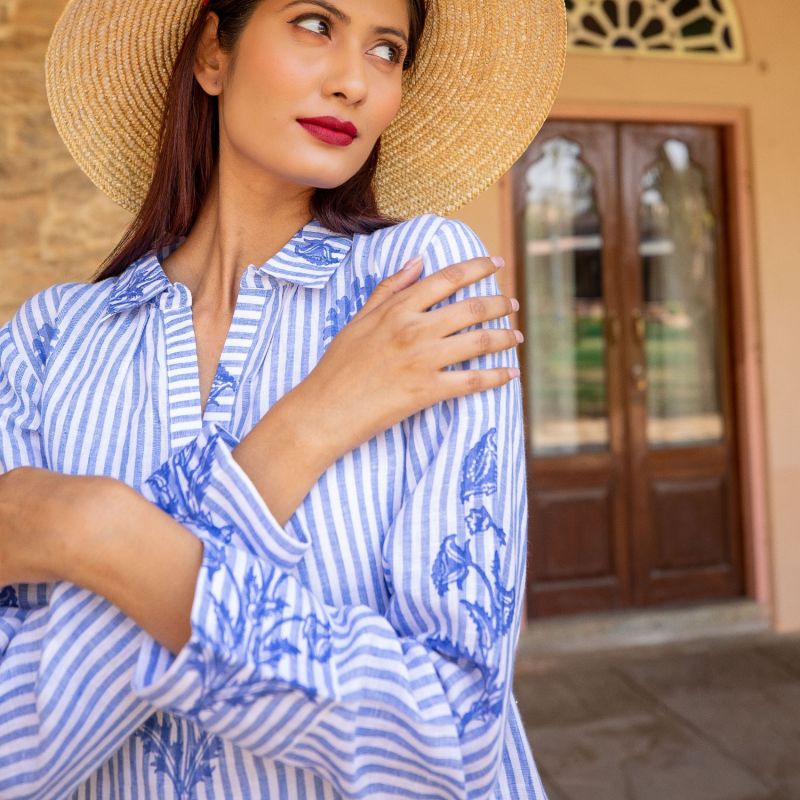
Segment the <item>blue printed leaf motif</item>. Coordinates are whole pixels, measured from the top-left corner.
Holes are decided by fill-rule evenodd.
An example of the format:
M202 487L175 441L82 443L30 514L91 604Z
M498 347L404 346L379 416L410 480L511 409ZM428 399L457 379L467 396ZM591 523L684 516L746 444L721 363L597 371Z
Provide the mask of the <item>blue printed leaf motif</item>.
M19 602L16 591L13 586L8 585L0 588L0 608L19 608Z
M467 610L470 616L475 623L478 631L479 648L481 652L486 652L495 638L495 626L491 617L479 604L461 600L462 604Z
M463 735L465 728L471 721L476 720L486 722L498 717L502 712L502 708L505 695L503 683L496 684L494 676L487 684L479 699L474 702L469 710L461 719L459 725L459 735Z
M136 262L122 273L114 285L107 304L107 311L113 313L137 306L147 300L154 304L158 299L158 295L173 288L160 263L153 251L146 256ZM173 251L185 238L180 236L177 240L172 242L169 252Z
M211 385L208 397L206 403L206 407L213 403L217 405L217 398L229 389L234 393L237 385L237 380L226 368L224 364L220 363Z
M435 651L454 661L471 666L475 664L476 657L476 653L470 651L459 643L455 643L445 637L437 636L431 636L426 638L426 644Z
M257 652L259 663L263 665L273 665L278 663L283 655L287 654L292 655L296 655L300 653L299 649L289 641L285 639L276 638L261 642Z
M225 655L229 656L235 652L242 630L242 626L238 624L239 620L234 621L227 606L215 601L214 606L215 615L218 631L217 644Z
M303 616L293 615L289 604L283 597L284 585L290 578L288 574L263 562L252 563L248 566L243 580L238 579L222 548L213 545L207 549L204 560L210 579L220 573L231 589L222 600L213 594L210 599L215 613L210 617L193 623L193 636L189 643L188 667L197 673L200 681L202 698L196 705L207 708L225 702L248 703L260 696L277 691L301 691L312 701L318 692L314 687L284 682L274 677L273 667L283 658L302 655L301 644L305 641L308 657L327 662L331 654L330 624L313 614ZM303 639L297 640L291 636L297 628L296 623L301 623ZM212 621L215 630L207 630Z
M483 506L481 506L470 510L466 517L467 526L471 534L475 535L493 529L501 544L506 544L506 534L502 529L495 524L488 512Z
M357 313L349 295L336 300L333 308L329 309L326 316L327 323L323 330L323 340L332 339L349 321L356 313Z
M216 737L179 718L156 712L136 732L151 767L172 783L176 797L189 799L197 797L198 786L212 779L215 767L212 761L220 756L222 742Z
M360 278L356 277L352 283L351 293L336 300L333 308L329 309L326 316L327 323L323 330L323 341L334 338L366 303L380 281L380 276L376 273L369 273L364 278L363 285Z
M312 702L317 696L316 688L295 682L264 675L257 665L252 666L249 674L244 674L240 666L232 662L220 652L212 649L210 645L204 649L195 645L190 648L190 654L187 661L187 668L197 672L202 686L202 699L195 704L198 709L214 708L221 704L248 705L266 695L296 691L302 692ZM269 665L274 665L274 659Z
M224 554L224 550L215 543L207 543L204 549L204 563L209 581L213 575L222 568L225 562Z
M46 366L48 360L53 348L53 344L58 335L58 330L47 322L37 330L37 336L32 340L33 347L42 365Z
M488 495L497 492L497 460L496 441L497 429L492 427L467 454L462 465L461 492L461 499L463 503L472 496L484 494Z
M496 588L495 599L495 615L497 622L497 630L498 634L506 634L511 628L515 609L516 587L504 588L500 573L500 559L499 552L496 550L493 565L493 572L494 584Z

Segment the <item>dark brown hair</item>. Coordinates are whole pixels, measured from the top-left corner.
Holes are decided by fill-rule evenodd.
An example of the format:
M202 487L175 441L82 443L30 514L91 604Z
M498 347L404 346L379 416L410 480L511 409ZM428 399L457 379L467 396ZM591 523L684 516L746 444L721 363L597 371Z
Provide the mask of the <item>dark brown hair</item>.
M217 35L221 48L235 59L237 42L261 0L211 0L208 4L202 5L179 50L168 85L159 133L155 166L148 192L138 213L114 249L100 266L92 282L119 275L134 261L149 251L175 241L190 231L208 190L218 155L219 141L218 101L216 96L209 96L196 80L193 71L194 58L209 11L219 16ZM380 149L380 138L360 170L343 184L331 189L316 189L312 198L310 212L324 227L341 234L369 233L401 221L381 214L378 209L373 185ZM404 71L413 65L426 20L426 0L408 0L410 26L409 49L403 65Z

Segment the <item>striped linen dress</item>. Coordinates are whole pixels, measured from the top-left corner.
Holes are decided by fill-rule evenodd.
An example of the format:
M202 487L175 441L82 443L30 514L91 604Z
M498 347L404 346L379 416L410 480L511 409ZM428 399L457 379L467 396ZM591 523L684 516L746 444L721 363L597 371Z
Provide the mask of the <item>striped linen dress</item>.
M25 464L71 474L112 476L133 487L204 540L204 553L191 613L191 638L178 654L170 653L105 599L67 582L0 587L0 798L546 798L511 689L521 614L526 560L527 503L520 381L427 407L346 454L326 470L285 525L280 526L231 451L276 401L305 377L380 281L414 255L424 254L424 275L487 251L467 224L429 213L367 235L338 236L311 219L265 265L248 265L205 411L201 412L191 292L167 278L161 262L183 240L145 254L114 279L56 284L27 299L0 331L0 473ZM512 348L448 368L518 366L517 352ZM499 291L494 275L455 292L442 304ZM510 328L507 316L483 325Z

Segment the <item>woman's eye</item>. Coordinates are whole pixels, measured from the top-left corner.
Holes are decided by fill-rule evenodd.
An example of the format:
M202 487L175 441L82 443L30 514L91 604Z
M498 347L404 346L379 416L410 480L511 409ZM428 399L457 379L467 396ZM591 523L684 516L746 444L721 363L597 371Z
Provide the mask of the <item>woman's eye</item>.
M400 48L397 47L388 43L383 43L378 45L376 49L382 48L389 51L389 57L384 60L386 60L393 63L400 62L402 54Z
M301 26L305 23L309 23L309 27L305 28L308 30L325 35L328 31L329 25L325 18L317 16L313 16L300 19L296 21L297 26Z

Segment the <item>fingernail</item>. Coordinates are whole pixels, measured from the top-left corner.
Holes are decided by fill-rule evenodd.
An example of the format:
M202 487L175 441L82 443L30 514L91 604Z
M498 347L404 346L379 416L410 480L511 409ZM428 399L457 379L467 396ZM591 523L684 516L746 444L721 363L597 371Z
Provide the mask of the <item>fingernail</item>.
M519 301L515 298L511 298L511 304L513 311L518 311L520 306Z
M413 269L421 264L423 260L423 256L418 256L408 262L400 271L408 271Z
M503 257L499 256L493 256L492 255L491 260L498 268L504 266L505 264Z
M520 373L520 369L513 367L515 368L508 368L508 371L510 378L514 378L519 377Z

